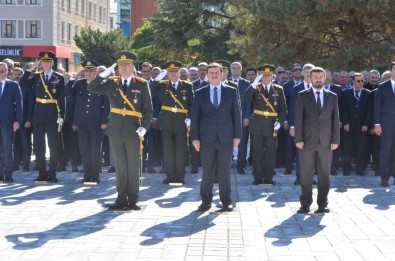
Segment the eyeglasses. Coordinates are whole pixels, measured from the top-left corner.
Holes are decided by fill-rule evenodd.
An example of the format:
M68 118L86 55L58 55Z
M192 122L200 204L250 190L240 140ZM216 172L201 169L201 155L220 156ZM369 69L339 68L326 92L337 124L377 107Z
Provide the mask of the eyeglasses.
M293 69L294 72L301 71L302 71L302 68L297 68Z
M358 83L364 82L364 80L356 80L357 84Z
M278 71L278 74L282 74L286 72L287 71Z

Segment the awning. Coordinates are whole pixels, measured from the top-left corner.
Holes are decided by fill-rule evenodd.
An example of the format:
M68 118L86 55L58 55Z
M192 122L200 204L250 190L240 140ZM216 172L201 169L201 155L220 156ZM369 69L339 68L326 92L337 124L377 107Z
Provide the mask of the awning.
M60 58L71 59L71 52L69 48L68 47L58 46L23 46L23 58L38 58L39 54L39 52L44 51L51 51L55 53L57 58Z

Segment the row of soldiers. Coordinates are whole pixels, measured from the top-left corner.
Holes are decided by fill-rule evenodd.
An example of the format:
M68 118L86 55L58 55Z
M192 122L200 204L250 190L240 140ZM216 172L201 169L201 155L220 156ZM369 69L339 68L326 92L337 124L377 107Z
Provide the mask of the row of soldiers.
M70 81L65 85L64 76L52 70L55 55L51 52L45 51L40 53L40 60L27 70L20 81L23 90L34 90L35 100L34 109L26 129L34 121L33 135L35 152L39 174L37 181L47 181L56 182L56 168L60 160L61 142L59 138L63 124L64 112L66 106L64 96L73 95L77 98L73 128L78 132L80 149L84 167L84 181L99 182L100 162L100 146L104 131L107 127L107 116L110 111L108 98L102 94L94 94L86 90L87 85L96 78L98 64L94 61L84 62L84 78L80 81ZM217 61L223 68L222 82L237 88L241 99L243 134L238 150L237 163L237 172L244 175L247 162L247 145L251 134L251 150L253 166L254 184L276 184L273 180L273 170L275 166L276 152L284 148L286 174L291 174L296 150L293 143L293 127L294 105L298 91L309 88L309 70L314 66L310 64L303 65L294 64L291 69L293 79L284 84L284 76L288 73L280 67L265 65L256 70L252 68L247 70L249 81L242 78L242 65L237 62L230 64L226 61ZM186 157L190 157L191 173L196 173L199 166L199 153L194 150L193 146L188 146L189 113L193 100L193 92L208 84L205 73L207 68L207 63L200 63L197 68L198 79L192 82L179 79L186 76L185 70L178 61L170 61L165 66L165 71L160 73L159 68L154 68L148 63L143 63L140 71L142 78L135 78L147 81L152 95L153 114L145 136L148 157L147 166L152 168L152 157L157 149L158 128L162 136L163 152L163 165L166 178L163 183L168 184L172 182L184 183ZM369 131L373 129L372 120L374 94L362 87L366 82L366 75L356 73L350 78L347 72L347 84L339 86L331 82L331 72L326 70L327 78L326 89L338 94L341 116L343 141L340 150L334 153L332 168L333 176L339 167L339 158L345 175L349 175L351 171L351 159L355 158L357 175L363 175L368 159L367 146L369 138ZM372 135L374 154L375 170L378 171L379 137ZM259 92L247 91L258 72L262 77ZM45 133L51 153L48 171L45 165ZM370 81L379 72L371 71L368 75L370 87L375 87ZM131 104L138 104L139 92L135 92ZM344 71L339 73L339 83L344 83ZM296 157L297 168L295 184L298 184L298 161ZM40 64L43 72L34 73ZM160 74L153 79L151 74L155 71ZM116 56L132 56L125 52ZM281 146L275 145L282 140L285 144ZM95 132L84 130L95 128ZM133 55L129 60L136 61ZM356 147L357 154L352 153ZM228 79L230 69L232 75ZM357 91L360 96L356 98Z

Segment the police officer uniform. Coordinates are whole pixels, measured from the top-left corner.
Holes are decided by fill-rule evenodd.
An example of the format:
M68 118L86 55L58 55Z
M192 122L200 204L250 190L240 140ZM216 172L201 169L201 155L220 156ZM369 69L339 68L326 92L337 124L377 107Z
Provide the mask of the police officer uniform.
M25 88L33 88L35 96L35 103L33 115L33 128L34 150L36 157L39 175L34 181L44 181L57 182L56 174L56 170L59 160L59 153L61 150L61 132L64 110L64 77L59 73L53 70L48 74L41 72L37 72L32 75L30 71L26 70L19 84ZM44 51L39 53L40 61L52 61L56 57L54 53L49 51ZM46 147L45 142L45 135L47 135L48 144L50 152L49 171L46 171L45 156Z
M100 182L99 175L101 168L101 146L103 134L103 130L101 127L103 124L107 124L107 120L109 113L109 102L107 97L103 95L90 92L87 90L88 82L85 78L77 81L69 81L65 89L66 96L69 95L74 97L75 99L74 115L72 125L78 127L78 139L80 152L82 159L82 163L84 171L84 177L83 182ZM95 61L84 61L82 64L85 70L95 70L98 65Z
M253 185L266 184L276 184L273 180L273 171L275 166L276 150L276 141L277 131L274 130L274 126L279 124L282 125L287 116L287 110L283 88L279 85L272 83L265 87L261 82L256 87L250 86L246 91L244 95L244 100L247 102L252 102L252 114L250 118L250 122L249 131L251 136L253 167L253 172L254 180ZM258 68L264 76L272 76L275 68L271 65L265 65Z
M142 127L148 130L151 123L152 113L152 105L150 92L147 81L139 77L132 76L127 79L123 79L119 76L111 77L107 80L98 75L93 81L89 83L87 89L91 92L97 94L107 95L111 106L106 133L109 137L111 148L114 154L116 173L116 186L118 193L117 199L115 203L108 207L112 210L124 210L128 209L139 210L140 208L137 204L139 200L140 158L140 137L135 131ZM126 51L120 51L114 55L118 65L133 63L137 58L134 54Z
M185 119L189 117L190 111L192 107L193 97L192 83L179 79L177 83L173 83L169 80L163 80L159 82L155 81L150 85L152 96L154 97L158 97L161 104L161 109L158 118L158 125L162 133L164 170L167 177L163 182L164 184L168 184L172 182L177 182L184 183L186 157L187 155L187 129ZM166 68L168 72L173 71L178 71L183 65L177 61L170 61L165 64L164 68Z

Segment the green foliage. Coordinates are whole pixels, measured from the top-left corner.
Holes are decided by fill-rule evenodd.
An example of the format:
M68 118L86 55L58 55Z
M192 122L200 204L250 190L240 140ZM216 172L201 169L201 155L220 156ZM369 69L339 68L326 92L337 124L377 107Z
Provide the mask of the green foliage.
M83 60L93 60L97 61L100 65L111 66L114 62L113 55L117 52L121 50L130 50L128 38L123 34L121 29L113 30L104 33L98 30L94 30L89 27L85 29L82 29L80 35L74 36L75 44L80 48L83 53Z

